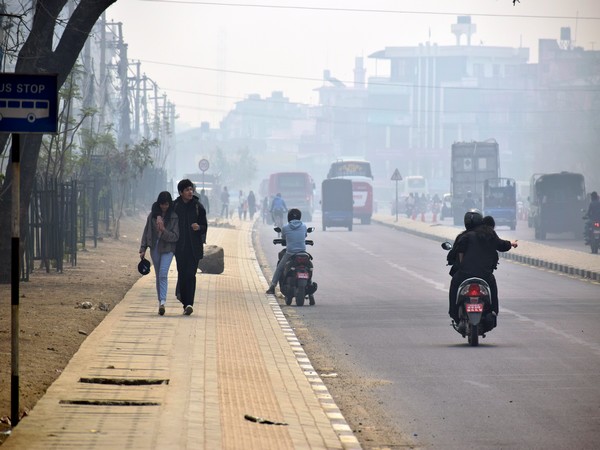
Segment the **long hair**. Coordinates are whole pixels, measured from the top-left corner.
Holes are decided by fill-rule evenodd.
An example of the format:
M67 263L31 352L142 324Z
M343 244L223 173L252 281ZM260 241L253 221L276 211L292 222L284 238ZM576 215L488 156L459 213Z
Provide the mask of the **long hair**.
M169 221L173 207L173 202L171 194L167 191L163 191L158 194L157 201L153 203L151 210L152 218L156 218L157 216L162 215L162 211L160 205L164 203L169 203L169 208L168 208L164 218L165 224Z

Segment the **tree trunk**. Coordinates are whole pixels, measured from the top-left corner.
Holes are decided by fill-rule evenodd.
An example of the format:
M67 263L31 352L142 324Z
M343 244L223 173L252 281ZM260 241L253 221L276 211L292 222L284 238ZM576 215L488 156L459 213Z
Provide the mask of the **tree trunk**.
M59 42L53 52L52 47L57 19L68 0L38 0L30 33L19 53L15 72L32 74L41 73L57 73L59 90L70 73L93 27L100 16L115 0L81 0L69 19ZM42 139L42 134L21 135L20 196L21 248L27 215ZM5 179L0 188L0 211L0 284L10 283L11 240L12 236L11 219L12 200L11 195L12 170L9 166ZM7 150L6 144L8 136L0 136L0 155Z

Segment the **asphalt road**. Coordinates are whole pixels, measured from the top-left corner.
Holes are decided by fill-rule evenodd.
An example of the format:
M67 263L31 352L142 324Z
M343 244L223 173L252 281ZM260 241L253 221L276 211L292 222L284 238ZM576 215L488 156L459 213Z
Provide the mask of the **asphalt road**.
M366 226L356 224L352 232L337 227L323 232L320 227L311 235L316 245L310 250L315 258L315 279L319 284L316 307L295 308L307 328L322 337L321 345L362 372L364 377L383 381L373 392L388 417L413 439L417 446L449 449L488 448L593 449L600 443L600 285L502 260L496 275L500 294L499 326L474 348L451 328L447 312L448 269L445 265L445 255L438 243L375 224ZM269 244L274 232L264 226L260 232L270 264L275 264L275 247Z

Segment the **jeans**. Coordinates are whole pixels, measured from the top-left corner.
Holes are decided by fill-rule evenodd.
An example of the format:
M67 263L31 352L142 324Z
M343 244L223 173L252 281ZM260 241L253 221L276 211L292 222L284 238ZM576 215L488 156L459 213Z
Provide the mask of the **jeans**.
M151 257L154 265L156 278L156 289L159 302L164 305L167 297L168 283L168 273L174 254L171 252L159 254L156 245L151 251Z
M272 288L276 286L281 276L287 262L293 255L286 252L278 263L275 271L272 278L271 284Z

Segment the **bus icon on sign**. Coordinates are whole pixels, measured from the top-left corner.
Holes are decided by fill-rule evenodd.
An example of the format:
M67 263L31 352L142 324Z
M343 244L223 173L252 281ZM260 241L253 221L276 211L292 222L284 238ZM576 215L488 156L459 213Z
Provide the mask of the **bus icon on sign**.
M4 119L26 119L28 123L33 123L38 119L48 118L50 113L50 106L48 100L22 99L0 99L0 121Z

